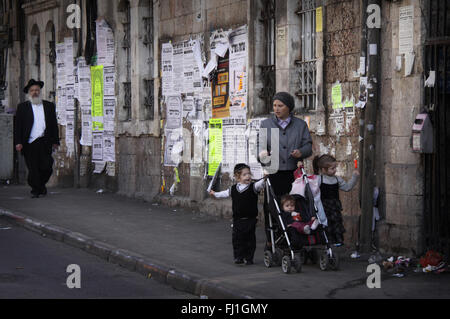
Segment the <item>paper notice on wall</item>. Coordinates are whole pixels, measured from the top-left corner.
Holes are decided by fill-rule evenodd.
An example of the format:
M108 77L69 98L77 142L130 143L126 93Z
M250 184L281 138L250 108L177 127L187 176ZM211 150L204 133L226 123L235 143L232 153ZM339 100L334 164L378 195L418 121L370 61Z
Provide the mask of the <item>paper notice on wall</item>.
M114 64L114 35L112 30L104 19L100 19L102 20L96 21L96 33L97 55L97 64L100 65L109 66Z
M344 132L345 119L344 118L344 112L341 112L336 110L331 114L329 115L329 119L334 125L334 130L336 135L339 136Z
M115 96L115 67L113 66L105 66L103 70L104 74L104 93L103 91L104 96Z
M323 31L323 8L321 6L316 8L316 32L318 33Z
M238 163L247 163L247 141L245 133L246 131L246 120L242 118L224 118L222 124L223 122L222 131L222 171L232 174L234 166Z
M94 162L99 161L103 161L103 132L93 132L92 135L92 161Z
M74 109L67 109L66 112L66 127L65 138L67 154L70 157L74 152L74 136L75 136L74 132L75 126L74 114Z
M248 162L254 179L259 179L263 177L263 172L262 167L258 160L258 156L259 152L258 147L259 143L258 140L261 123L266 118L254 118L249 121L246 134L248 137Z
M212 114L213 118L225 118L230 116L230 110L229 87L229 58L228 54L223 58L219 58L217 69L217 73L212 82Z
M112 131L106 131L106 129L103 133L103 160L106 161L111 162L115 162L115 139L114 132Z
M81 145L90 146L92 145L92 122L91 111L91 107L90 103L88 104L81 104L81 136L80 143Z
M182 93L190 93L194 91L194 64L196 64L194 56L193 49L194 41L188 40L183 42L183 88Z
M342 102L342 85L338 82L332 86L332 93L331 91L332 97L332 105L333 109L339 109L343 107Z
M103 103L104 101L104 114L103 118L104 128L105 131L113 131L114 133L115 123L115 111L116 101L115 97L105 97Z
M183 56L184 42L173 43L173 83L172 90L174 95L181 94L183 90L184 86L184 67L183 62L184 64Z
M58 87L57 90L56 111L57 113L57 121L59 125L66 125L66 90L65 86L63 87Z
M67 37L69 38L64 38L65 52L65 59L64 63L65 63L66 84L73 84L74 82L74 76L73 71L74 65L73 44L73 38L71 37Z
M91 91L92 95L91 99L92 103L92 117L93 131L103 131L103 65L97 66L91 66Z
M208 128L209 135L209 139L208 148L209 146L208 155L208 175L213 176L222 160L222 119L214 119L214 118L209 121L209 130Z
M78 83L79 81L78 90L78 99L80 102L80 104L87 104L91 99L91 82L90 84L91 77L90 70L90 66L86 64L84 57L80 57L77 64L78 68Z
M65 88L66 79L65 62L65 44L64 42L62 43L57 43L56 46L56 67L57 87L60 88Z
M247 29L246 25L232 31L229 36L230 42L230 59L229 68L230 80L229 84L230 90L230 116L246 119L247 107L247 58L248 54Z
M414 18L414 5L404 6L399 8L399 33L398 37L399 41L399 54L405 54L413 52L414 28L413 22Z
M191 120L196 118L196 110L194 101L194 97L190 95L189 95L187 96L186 96L182 103L183 107L183 118L187 118L187 119Z
M181 97L179 96L167 96L169 97L165 97L166 111L166 129L177 129L182 127L182 104Z
M201 51L202 43L203 42L201 37L198 39L192 40L192 47L194 59L193 70L193 86L194 92L198 93L202 91L202 86L203 88L202 81L203 63Z
M173 95L172 85L173 77L173 48L171 42L167 43L163 43L162 46L161 60L162 74L162 95L165 96Z
M205 82L204 85L201 95L202 100L203 104L203 112L204 117L203 120L208 121L212 118L212 99L210 83L208 80L205 86Z
M202 174L200 170L203 166L203 162L204 138L204 133L206 132L205 123L201 120L192 121L193 145L193 154L192 159L190 163L191 175L192 176L200 177Z
M181 128L175 129L169 129L165 128L165 141L164 162L164 166L177 167L181 161L182 157L183 147L184 144L183 139L182 130Z

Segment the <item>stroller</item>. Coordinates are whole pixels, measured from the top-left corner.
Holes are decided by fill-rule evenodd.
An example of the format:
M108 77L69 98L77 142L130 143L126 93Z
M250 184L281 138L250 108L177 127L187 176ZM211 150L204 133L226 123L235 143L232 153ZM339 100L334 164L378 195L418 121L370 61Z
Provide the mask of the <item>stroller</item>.
M264 255L264 263L266 267L281 266L284 273L290 273L293 267L299 273L302 269L302 265L305 264L308 258L314 263L319 262L320 269L324 271L329 269L333 270L337 270L339 266L339 259L338 255L334 253L328 241L324 226L320 223L319 227L308 235L299 234L296 230L291 227L286 227L283 221L281 214L280 206L269 179L267 179L266 188L266 201L263 205L267 205L269 222L268 220L271 245L271 250L265 250ZM314 201L314 197L309 184L308 178L302 165L299 168L302 173L302 177L305 184L304 196L298 195L292 195L296 201L296 211L299 211L303 221L308 221L314 216L320 221Z

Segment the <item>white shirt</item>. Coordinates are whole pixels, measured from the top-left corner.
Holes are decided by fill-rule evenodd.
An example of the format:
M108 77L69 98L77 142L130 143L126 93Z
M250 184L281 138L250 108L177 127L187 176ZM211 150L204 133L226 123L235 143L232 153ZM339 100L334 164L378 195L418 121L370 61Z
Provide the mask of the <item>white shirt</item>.
M214 196L217 198L227 198L229 197L231 193L230 188L226 190L221 192L215 192ZM265 184L265 180L263 179L260 180L254 184L254 189L255 193L257 193L263 188ZM237 190L241 193L245 190L251 185L249 184L245 184L237 183Z
M33 113L34 117L34 121L33 125L28 142L28 143L32 143L34 141L38 138L43 136L46 128L44 110L43 105L42 103L37 105L33 104L32 105Z

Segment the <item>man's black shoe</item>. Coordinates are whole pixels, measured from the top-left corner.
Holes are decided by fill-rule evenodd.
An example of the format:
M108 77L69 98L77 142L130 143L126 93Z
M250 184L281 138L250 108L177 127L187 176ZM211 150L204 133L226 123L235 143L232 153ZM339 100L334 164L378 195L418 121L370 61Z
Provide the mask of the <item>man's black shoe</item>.
M243 264L244 262L244 260L240 258L238 258L234 260L234 263L237 264Z
M35 194L33 193L31 197L32 198L39 198L39 194Z

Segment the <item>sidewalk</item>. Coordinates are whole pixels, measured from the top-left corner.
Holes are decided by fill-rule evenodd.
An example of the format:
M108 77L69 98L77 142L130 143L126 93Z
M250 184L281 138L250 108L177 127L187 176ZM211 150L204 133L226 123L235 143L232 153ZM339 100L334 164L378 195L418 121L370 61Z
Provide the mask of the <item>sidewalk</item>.
M170 208L109 193L98 194L94 190L82 189L50 188L46 198L30 199L28 186L0 186L0 218L6 218L53 239L60 240L130 269L184 291L213 298L266 298L270 299L287 298L450 298L450 276L446 274L410 274L403 278L395 278L389 275L383 275L381 289L370 289L366 287L368 258L353 260L348 258L350 252L340 248L341 262L340 271L321 271L317 265L304 264L302 273L283 274L281 267L266 268L263 263L264 229L257 226L257 247L254 266L239 266L233 264L230 221L202 215L183 208Z

